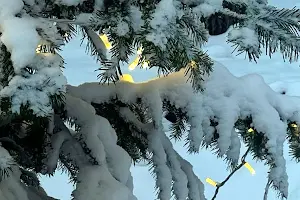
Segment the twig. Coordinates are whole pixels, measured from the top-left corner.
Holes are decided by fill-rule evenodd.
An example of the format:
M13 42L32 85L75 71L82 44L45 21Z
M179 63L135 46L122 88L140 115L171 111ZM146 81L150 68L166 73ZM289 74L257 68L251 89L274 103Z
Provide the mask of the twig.
M217 185L216 187L218 188L216 189L213 197L212 200L215 200L220 188L225 185L228 180L232 177L234 173L240 169L246 162L245 159L248 154L250 151L250 146L242 157L241 159L241 163L236 167L235 168L227 177L224 181L218 184Z
M263 200L267 200L268 198L268 194L269 188L271 184L271 182L269 179L268 181L265 188L264 196Z

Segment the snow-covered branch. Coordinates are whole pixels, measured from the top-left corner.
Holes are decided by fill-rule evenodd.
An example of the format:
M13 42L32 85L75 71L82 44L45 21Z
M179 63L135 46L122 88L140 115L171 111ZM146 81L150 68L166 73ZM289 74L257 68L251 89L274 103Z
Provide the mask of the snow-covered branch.
M271 161L277 167L271 168L270 175L270 179L274 185L278 186L282 193L287 194L287 178L284 158L282 153L283 149L283 145L287 132L287 123L291 121L300 122L299 110L300 112L299 98L286 96L276 93L266 84L260 76L253 74L237 78L230 74L227 69L217 62L214 66L214 71L210 76L206 78L204 85L205 91L202 93L195 94L190 86L186 81L186 77L183 71L177 72L166 77L148 81L141 83L131 83L121 82L114 85L100 85L97 83L86 83L77 87L71 86L67 86L67 92L72 95L78 97L86 102L100 104L109 102L116 97L122 102L128 104L134 104L137 98L141 98L146 102L147 106L157 106L150 108L159 111L157 107L162 105L160 102L167 100L178 107L183 108L189 116L189 122L191 126L189 133L190 146L198 150L201 143L210 144L215 132L218 134L217 147L220 156L226 155L230 160L238 160L240 147L240 143L237 132L232 132L238 119L252 118L253 126L257 131L263 134L267 139L266 147L272 157ZM211 119L218 124L212 127ZM159 120L158 113L153 117Z

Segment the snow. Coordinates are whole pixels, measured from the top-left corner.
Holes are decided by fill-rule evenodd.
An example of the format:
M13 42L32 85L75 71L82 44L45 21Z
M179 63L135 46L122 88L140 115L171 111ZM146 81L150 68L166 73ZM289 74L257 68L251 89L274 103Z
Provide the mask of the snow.
M135 6L131 6L130 9L130 14L132 25L132 27L135 32L139 31L144 24L144 21L142 19L142 13L139 9L139 8Z
M247 49L251 54L255 54L256 57L259 57L260 48L259 50L260 44L258 38L258 36L253 29L251 29L247 27L242 27L244 28L236 29L232 29L228 34L228 40L229 42L233 41L238 44L240 45L239 49Z
M27 198L27 194L20 182L20 176L21 174L19 168L15 165L13 165L14 163L12 158L7 150L5 149L0 145L0 170L7 170L8 174L7 176L3 173L1 173L0 191L1 199L6 200L19 200L17 199L30 200Z
M11 1L1 0L0 3L0 20L2 21L7 18L12 17L19 12L20 12L24 5L23 1L21 0L17 0Z
M205 0L204 3L203 3L198 6L192 9L196 13L202 13L200 14L204 17L207 17L216 12L222 9L222 0Z
M34 21L30 18L25 17L19 18L13 16L8 18L0 19L2 36L1 34L1 40L5 45L11 53L11 57L15 70L15 72L19 74L21 71L21 69L30 64L34 58L36 53L35 51L40 41L40 37L36 31L36 25Z
M222 103L225 105L234 106L221 119L226 121L228 116L233 119L240 106L248 106L252 109L251 104L240 105L235 102L223 101L227 95L236 95L240 98L239 92L240 92L248 98L243 102L252 101L262 102L261 108L270 110L274 115L261 116L260 110L251 110L257 113L257 119L256 126L263 130L275 131L275 135L277 139L272 140L271 147L280 144L272 150L280 156L282 150L284 150L284 156L288 159L287 152L288 149L281 146L283 136L279 130L285 128L281 123L259 124L260 118L267 119L274 122L278 122L278 113L286 118L293 117L291 114L296 108L291 105L297 106L297 98L289 98L279 94L284 90L286 95L295 96L300 96L299 89L300 72L298 63L290 64L283 62L281 55L277 54L273 56L272 60L265 56L260 59L257 64L248 62L243 56L234 57L227 52L232 52L232 49L225 41L224 35L216 37L212 38L207 46L208 53L216 60L225 65L230 72L240 78L235 78L236 84L244 88L239 91L229 91L225 93L217 93L224 87L222 84L213 86L217 89L210 98L216 97L215 101L207 101L208 107L215 103ZM228 199L229 196L235 199L262 199L264 187L267 180L267 169L263 164L248 160L257 172L256 176L250 176L246 170L239 171L228 183L225 187L221 189L217 199ZM221 160L216 159L211 153L204 150L201 150L199 155L187 155L182 141L174 145L181 155L193 164L195 172L202 181L208 176L217 181L222 181L227 174L225 163ZM72 43L68 48L72 49L72 54L66 55L68 64L65 73L70 75L68 78L69 83L76 85L85 81L95 80L95 73L92 71L98 67L83 54L83 49L73 48L76 43ZM148 171L148 167L132 167L132 172L134 180L134 191L138 199L149 200L155 199L154 189L154 181ZM293 161L287 159L286 164L287 171L289 176L290 200L296 199L299 194L297 188L299 188L297 174L299 166ZM135 70L132 74L136 82L148 79L155 76L154 71L143 71ZM235 138L235 134L233 130L223 126L224 132L224 139L232 138L230 146L240 145ZM280 171L273 174L275 179L286 179L285 174L281 172L285 167L285 161L278 159L280 168L273 171ZM224 68L215 70L216 74L223 75L221 78L223 84L230 75ZM205 193L207 198L211 197L215 189L209 185L205 183ZM236 147L228 156L236 158L239 153ZM265 92L265 98L260 99L256 93L261 91ZM275 199L275 194L271 191L268 199ZM263 81L269 84L274 92L264 85ZM81 59L71 59L77 57L76 51L80 53ZM252 85L246 85L245 81L256 84ZM90 65L90 67L82 69L83 65ZM130 92L125 97L130 100ZM69 199L69 195L65 195L63 199ZM288 98L290 102L283 104ZM284 7L291 1L286 1ZM256 73L261 75L261 77L251 73ZM241 152L244 152L244 147L242 146ZM286 187L281 189L286 192ZM268 105L267 109L262 105ZM210 77L210 80L217 77ZM228 82L226 86L231 86ZM192 184L193 187L198 184ZM224 149L228 147L220 147Z
M0 170L8 169L13 162L13 159L12 158L6 149L1 146L1 142L0 145ZM2 177L2 174L1 175Z
M125 36L129 31L129 27L127 23L123 21L122 21L119 23L118 24L116 28L117 30L117 34L120 36Z
M150 22L150 25L153 29L151 33L147 34L146 38L147 40L152 42L157 46L158 46L163 49L164 49L166 44L167 44L167 38L171 37L170 36L165 34L170 33L171 30L167 30L169 29L169 25L173 23L176 19L178 12L176 8L175 1L171 0L163 0L158 3L158 4L154 12L152 17L153 17ZM164 8L169 8L167 9Z
M78 134L87 147L91 150L90 154L98 164L94 166L85 165L87 166L80 167L80 171L78 177L80 183L76 185L76 189L74 190L73 195L76 200L92 199L106 199L117 200L121 199L128 200L132 200L135 198L127 185L131 175L129 170L131 165L131 159L127 152L116 144L117 142L117 138L116 134L108 121L104 118L95 114L94 108L86 102L80 99L67 94L66 97L66 108L68 117L75 119L76 123L80 126L80 130Z
M33 112L39 116L44 116L52 113L52 107L50 103L49 95L53 95L58 94L65 91L66 79L63 75L59 66L61 64L61 60L59 56L55 55L49 55L38 59L34 59L37 61L33 65L37 64L34 68L38 70L33 74L28 77L17 75L13 77L8 86L1 90L0 95L3 97L12 97L12 111L19 113L21 105L25 105L30 102L30 107L33 111ZM42 66L44 68L38 69L38 68ZM46 67L49 65L50 67Z
M76 6L81 3L85 1L86 0L56 0L55 3L68 6Z

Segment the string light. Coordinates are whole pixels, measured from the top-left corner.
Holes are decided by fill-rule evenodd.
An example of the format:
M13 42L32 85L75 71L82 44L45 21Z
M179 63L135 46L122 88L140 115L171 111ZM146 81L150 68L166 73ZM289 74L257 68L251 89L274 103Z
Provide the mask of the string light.
M298 127L297 124L291 124L291 127L296 128Z
M149 67L150 62L148 61L144 61L142 65L143 69L148 69Z
M248 133L253 133L254 131L254 129L253 128L249 128L248 131Z
M210 178L206 178L206 182L215 187L217 187L218 183L213 180Z
M120 79L120 81L129 82L134 83L133 77L129 74L123 74Z
M134 60L129 66L128 69L131 71L135 69L138 65L142 55L144 49L141 47L139 48L138 48L137 52L137 56ZM146 62L148 61L146 61L144 62L143 62L142 66L143 68L147 68L149 65L149 63L144 63Z
M140 58L140 56L137 56L134 60L129 66L128 69L131 71L135 69L139 62Z
M99 36L102 41L104 44L106 48L107 49L111 49L112 47L111 43L110 43L108 38L106 34L100 34Z
M255 171L251 165L247 162L243 165L249 170L249 172L253 175L255 175Z
M190 64L191 68L196 68L197 64L193 59L189 64Z
M55 50L51 45L45 44L41 44L37 46L36 51L37 54L55 54Z

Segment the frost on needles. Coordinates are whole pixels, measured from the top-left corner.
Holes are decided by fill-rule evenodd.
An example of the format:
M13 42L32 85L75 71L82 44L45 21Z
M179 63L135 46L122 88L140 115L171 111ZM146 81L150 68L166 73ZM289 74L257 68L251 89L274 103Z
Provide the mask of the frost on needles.
M249 75L238 78L234 77L219 63L215 62L201 49L211 34L225 33L229 26L234 26L228 36L228 41L234 44L238 53L245 53L250 60L257 60L265 49L269 56L278 51L291 62L299 58L299 31L300 11L296 9L278 9L268 5L265 0L161 0L157 1L117 0L0 0L0 194L1 200L41 200L50 199L40 186L37 174L52 174L59 169L65 170L76 187L72 195L74 200L108 199L113 200L134 200L133 179L129 170L132 163L147 161L156 180L157 198L163 200L176 199L204 200L204 185L194 172L192 165L177 153L172 146L172 139L185 139L188 150L192 154L203 148L208 148L219 156L225 158L233 172L237 169L241 155L240 148L244 142L254 159L263 161L269 166L268 185L272 185L281 197L288 197L288 180L283 152L283 143L288 140L292 157L300 161L299 134L296 124L300 124L299 97L290 97L275 93L258 75ZM69 85L62 72L64 61L59 52L62 46L71 40L74 35L87 39L87 51L99 64L99 83L85 83L77 87ZM145 61L150 68L156 68L162 77L142 83L133 83L123 80L122 68L129 65L129 57L134 56L139 48L139 53L136 65L142 66ZM163 118L170 120L170 131L165 132ZM217 194L222 184L217 186Z

